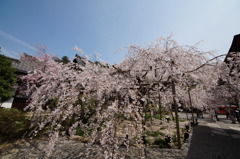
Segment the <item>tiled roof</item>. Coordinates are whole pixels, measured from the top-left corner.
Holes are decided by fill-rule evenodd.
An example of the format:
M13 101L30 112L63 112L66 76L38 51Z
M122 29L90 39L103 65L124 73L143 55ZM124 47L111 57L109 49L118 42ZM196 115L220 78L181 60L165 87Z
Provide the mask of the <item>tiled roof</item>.
M79 65L84 66L87 64L84 62L84 58L80 56L77 54L76 54L74 59L73 62L76 63L81 64Z
M232 42L231 46L225 59L224 62L229 63L228 57L232 57L236 56L237 52L239 55L240 49L240 34L236 35L235 35Z
M11 62L13 67L16 69L17 73L23 74L27 74L29 71L33 71L34 68L36 68L39 62L35 61L37 60L31 59L33 60L20 61L20 60L8 57L8 58Z

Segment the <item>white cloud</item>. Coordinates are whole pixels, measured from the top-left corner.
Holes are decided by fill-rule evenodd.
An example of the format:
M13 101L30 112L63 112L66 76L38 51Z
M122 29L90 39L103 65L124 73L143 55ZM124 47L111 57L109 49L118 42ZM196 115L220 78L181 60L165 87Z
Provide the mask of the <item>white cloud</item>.
M1 30L0 31L0 36L2 36L11 40L27 48L32 50L37 51L37 49L36 48L21 40L5 32Z
M1 50L0 49L0 54L2 54L8 57L10 57L18 59L20 57L21 53L14 51L3 48L5 47L0 46Z

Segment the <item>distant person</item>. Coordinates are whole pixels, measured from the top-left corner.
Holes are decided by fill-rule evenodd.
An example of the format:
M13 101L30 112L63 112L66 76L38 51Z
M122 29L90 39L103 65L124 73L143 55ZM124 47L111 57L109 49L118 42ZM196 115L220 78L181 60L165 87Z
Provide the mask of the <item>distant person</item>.
M199 117L203 119L204 118L203 115L204 111L205 110L201 109L199 111Z
M239 117L238 121L240 124L240 107L238 110L238 117Z
M212 107L209 111L210 120L211 122L215 122L215 116L216 118L215 114L215 112Z
M216 120L219 121L218 114L218 113L217 109L213 109L216 111L214 111Z
M229 113L230 112L226 111L226 119L230 118L229 117Z
M200 116L200 110L199 109L195 110L197 111L197 118L201 117Z
M232 109L230 109L229 118L231 119L232 123L232 124L236 124L235 119L234 117L235 113Z
M230 115L230 110L231 109L227 108L226 113L226 118L228 119Z
M238 108L235 112L235 116L236 116L238 122L240 122L240 112Z

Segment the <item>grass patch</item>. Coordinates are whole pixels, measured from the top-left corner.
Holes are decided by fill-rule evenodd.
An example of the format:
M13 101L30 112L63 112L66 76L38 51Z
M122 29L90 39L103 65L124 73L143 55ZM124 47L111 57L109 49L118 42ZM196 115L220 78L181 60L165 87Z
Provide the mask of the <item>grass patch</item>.
M159 115L154 115L153 118L160 120L160 115L158 114Z
M158 137L159 136L163 136L165 135L161 132L157 131L147 131L146 134L148 136Z
M185 119L179 118L179 122L185 122L187 120Z
M30 125L30 122L25 115L25 113L19 110L12 108L8 109L0 109L0 141L16 140L22 137L28 129Z

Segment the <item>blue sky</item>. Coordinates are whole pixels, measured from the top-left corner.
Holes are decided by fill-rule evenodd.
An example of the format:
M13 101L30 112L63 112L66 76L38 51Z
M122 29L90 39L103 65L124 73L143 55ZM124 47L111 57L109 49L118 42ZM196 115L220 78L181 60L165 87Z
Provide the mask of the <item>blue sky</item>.
M48 51L61 57L65 55L72 59L77 52L71 49L76 45L84 51L88 55L101 54L101 58L111 64L116 64L123 60L125 52L113 53L117 50L130 44L138 44L143 45L151 42L162 36L167 36L173 33L173 37L180 45L192 45L200 41L203 41L199 46L203 51L216 50L218 54L224 54L228 52L234 35L240 34L240 23L239 19L240 11L239 7L240 5L240 0L140 0L44 0L0 0L0 40L1 54L17 58L23 52L34 55L36 51L35 46L40 43L49 47Z

